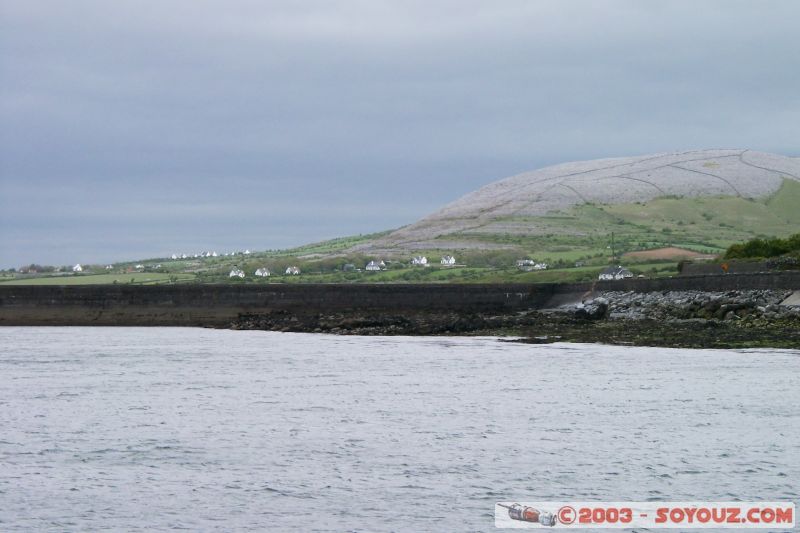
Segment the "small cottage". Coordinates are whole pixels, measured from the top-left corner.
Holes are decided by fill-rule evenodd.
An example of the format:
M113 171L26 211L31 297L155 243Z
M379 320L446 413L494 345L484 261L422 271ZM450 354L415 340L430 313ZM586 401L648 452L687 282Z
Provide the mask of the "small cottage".
M417 257L412 258L412 265L419 266L425 266L429 263L427 257L423 256L415 256Z
M619 265L615 266L610 266L605 269L599 274L598 279L601 280L619 280L633 277L633 273L627 269Z
M73 272L81 272L83 271L83 267L79 264L76 264L72 269Z
M524 259L522 260L517 260L517 268L523 271L544 270L548 268L548 263L539 262L529 259Z
M231 278L236 278L234 277L243 278L245 277L245 275L244 271L238 268L235 268L230 271L229 276Z
M384 261L378 261L372 260L365 266L365 270L370 271L379 271L385 269L386 265Z
M268 277L272 274L271 273L266 267L262 267L262 268L257 269L254 274L259 277Z
M454 256L447 255L447 256L442 257L441 262L442 265L448 266L452 266L456 264L456 260Z
M288 266L285 272L286 275L300 275L301 272L299 268L295 266Z

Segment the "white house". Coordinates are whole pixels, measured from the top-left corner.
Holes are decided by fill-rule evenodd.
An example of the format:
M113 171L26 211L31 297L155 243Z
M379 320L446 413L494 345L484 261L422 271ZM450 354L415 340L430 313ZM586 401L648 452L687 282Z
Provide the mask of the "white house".
M412 265L425 266L429 263L427 257L423 256L417 256L413 258L412 259Z
M456 261L455 257L447 255L447 256L442 257L441 262L441 264L447 266L451 266L456 264Z
M295 266L288 266L285 272L286 275L299 275L301 272L299 268Z
M105 268L107 270L111 270L113 269L113 265L106 265Z
M255 276L262 277L269 277L272 273L265 267L261 268L260 268L255 271Z
M516 264L519 269L524 271L543 270L548 268L548 263L540 263L530 259L524 259L522 260L517 260Z
M177 260L178 259L178 255L173 253L171 256L172 261L173 260Z
M249 255L252 253L248 250L250 249L246 249L243 253L245 254L243 255Z
M83 271L83 267L79 264L76 264L72 269L73 272L81 272Z
M632 272L625 268L619 265L615 266L610 266L605 269L599 274L598 279L601 280L620 280L626 278L632 278L633 276Z
M245 272L240 269L235 267L230 271L229 276L231 278L237 277L240 278L244 278L245 276Z
M385 269L386 265L384 261L378 261L372 260L365 266L365 270L370 271L379 271Z
M141 264L137 264L135 267L136 270L144 270L145 266Z

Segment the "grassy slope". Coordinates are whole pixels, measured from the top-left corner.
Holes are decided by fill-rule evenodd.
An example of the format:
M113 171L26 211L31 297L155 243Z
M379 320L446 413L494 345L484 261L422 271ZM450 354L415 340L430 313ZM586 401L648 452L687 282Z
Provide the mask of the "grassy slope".
M675 198L660 198L649 202L613 205L584 204L567 211L540 217L515 218L505 220L517 224L529 224L532 229L529 235L470 233L459 234L459 238L472 241L500 243L512 246L521 252L552 263L560 259L569 261L588 260L597 255L607 255L611 232L614 232L617 251L621 253L665 246L678 246L706 253L719 253L731 244L755 237L783 235L800 229L800 211L795 206L800 205L800 182L786 179L780 189L772 197L762 200L749 200L735 197ZM443 236L443 240L452 240L453 236Z

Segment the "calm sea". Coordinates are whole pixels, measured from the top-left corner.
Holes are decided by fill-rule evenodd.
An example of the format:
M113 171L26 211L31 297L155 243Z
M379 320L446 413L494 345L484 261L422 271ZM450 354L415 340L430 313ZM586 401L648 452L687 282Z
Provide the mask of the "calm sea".
M678 350L565 344L526 345L485 338L361 337L165 328L6 328L0 328L0 531L170 530L431 531L494 530L494 502L501 500L797 500L800 475L800 352L776 350Z

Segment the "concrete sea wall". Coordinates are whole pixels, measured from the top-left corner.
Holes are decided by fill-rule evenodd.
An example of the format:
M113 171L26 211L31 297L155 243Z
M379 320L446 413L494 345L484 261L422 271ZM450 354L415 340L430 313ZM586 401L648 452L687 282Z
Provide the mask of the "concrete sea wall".
M227 327L244 315L275 314L306 316L324 313L353 314L365 317L390 313L421 314L428 312L450 313L509 314L514 312L548 307L603 291L631 291L640 292L685 290L716 291L758 289L800 289L800 272L791 272L643 279L570 284L332 284L173 285L159 286L96 285L92 286L44 286L0 285L0 325L192 326Z

